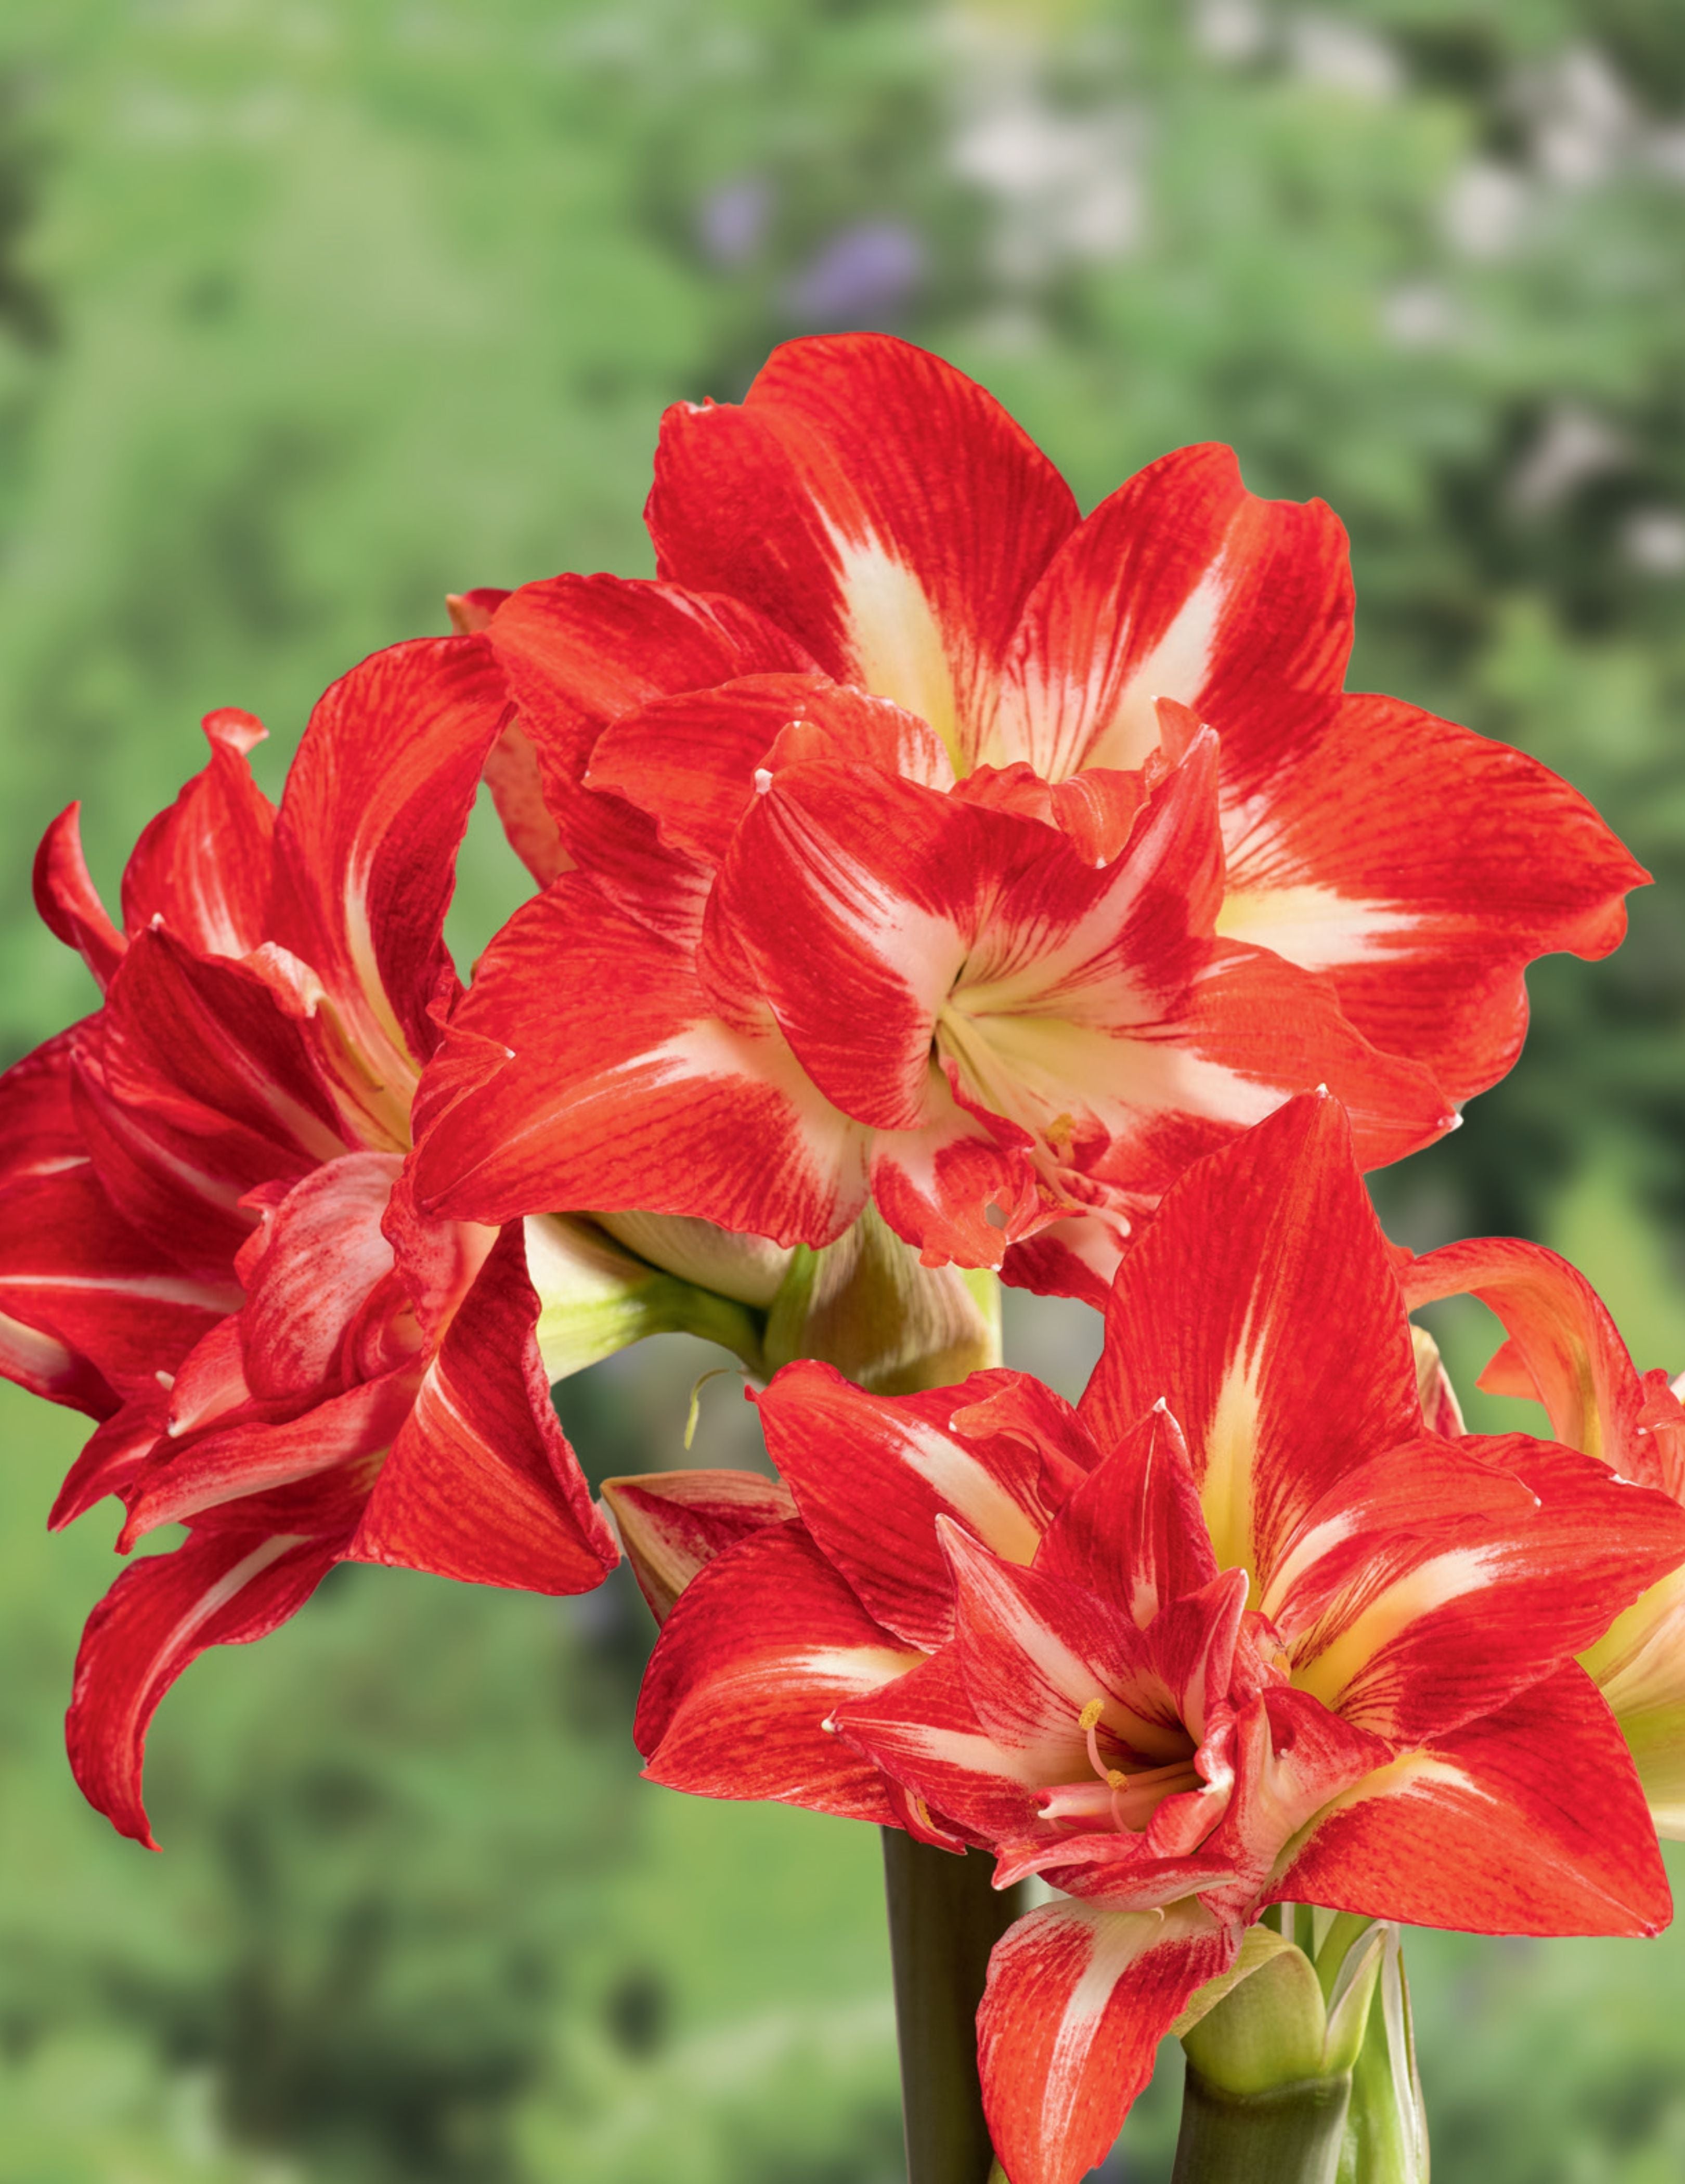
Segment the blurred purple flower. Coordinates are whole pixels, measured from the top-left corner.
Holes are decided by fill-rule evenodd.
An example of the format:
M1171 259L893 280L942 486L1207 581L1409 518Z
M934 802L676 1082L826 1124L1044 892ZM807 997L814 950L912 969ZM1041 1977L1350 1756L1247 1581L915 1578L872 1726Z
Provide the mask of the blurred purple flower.
M763 237L772 203L771 188L762 178L745 177L712 191L703 201L697 214L697 235L704 253L717 265L739 266L755 254Z
M798 322L807 326L871 326L897 312L923 282L927 255L919 237L902 223L882 220L862 222L842 230L828 242L785 291L785 303Z

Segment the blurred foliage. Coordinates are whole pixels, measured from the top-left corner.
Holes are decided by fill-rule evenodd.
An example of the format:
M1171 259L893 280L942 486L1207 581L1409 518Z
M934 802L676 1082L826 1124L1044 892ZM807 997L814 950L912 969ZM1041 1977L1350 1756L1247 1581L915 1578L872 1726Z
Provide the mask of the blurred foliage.
M1378 1184L1390 1221L1416 1244L1498 1225L1558 1241L1604 1287L1643 1363L1684 1364L1685 996L1685 11L1656 0L12 0L0 31L0 1048L18 1053L89 1001L81 974L29 915L27 857L51 812L81 794L95 866L109 882L140 823L198 764L194 718L234 702L271 722L271 787L321 685L372 647L439 626L444 592L574 566L648 569L639 515L660 409L676 398L738 395L774 340L825 326L886 325L943 350L996 389L1092 503L1141 462L1189 439L1231 440L1255 489L1327 498L1351 526L1361 604L1356 684L1391 689L1532 749L1587 790L1658 875L1612 963L1543 967L1528 1056L1453 1140ZM694 1804L638 1786L625 1725L647 1631L624 1585L561 1607L367 1570L343 1573L293 1626L198 1666L161 1717L152 1773L165 1858L148 1862L79 1808L57 1741L77 1623L110 1572L98 1520L49 1546L36 1531L75 1424L0 1390L13 1462L0 1485L0 2184L492 2183L891 2184L899 2169L883 1942L870 1833L786 1813ZM1423 1936L1413 1947L1438 2176L1457 2184L1634 2184L1680 2171L1685 2059L1678 1944L1497 1946ZM617 1359L566 1393L569 1423L597 1471L676 1462L693 1358L678 1348ZM469 954L521 890L494 833L471 839L455 931ZM1074 1388L1092 1326L1019 1300L1018 1355ZM1144 2102L1108 2174L1163 2178L1175 2126L1173 2081ZM743 1460L750 1415L714 1387L695 1460ZM1465 1386L1491 1340L1477 1306L1444 1317L1447 1351Z

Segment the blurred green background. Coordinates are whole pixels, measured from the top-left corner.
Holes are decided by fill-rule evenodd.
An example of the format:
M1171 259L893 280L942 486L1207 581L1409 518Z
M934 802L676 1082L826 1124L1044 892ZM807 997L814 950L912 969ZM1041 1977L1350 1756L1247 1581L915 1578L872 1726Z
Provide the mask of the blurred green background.
M1658 876L1612 963L1543 968L1528 1056L1455 1139L1376 1186L1394 1231L1419 1245L1504 1226L1568 1249L1605 1290L1643 1364L1685 1365L1685 13L1676 0L1245 0L923 5L916 0L7 0L0 31L0 1027L7 1061L88 1004L80 969L32 921L27 858L47 818L75 794L106 883L141 823L199 763L198 715L234 703L267 718L271 788L322 684L374 646L443 626L443 593L577 567L648 571L639 516L660 409L675 398L736 397L773 342L805 330L884 325L941 349L998 392L1093 502L1141 462L1193 438L1231 440L1256 490L1328 498L1351 526L1361 601L1356 685L1392 689L1532 749L1587 788ZM871 1833L781 1810L691 1803L639 1783L626 1728L648 1630L627 1586L561 1604L348 1569L274 1639L202 1662L163 1710L150 1769L161 1858L115 1840L76 1798L59 1741L77 1627L112 1573L105 1518L50 1542L41 1524L79 1423L0 1389L0 2184L893 2184L900 2171L885 1956ZM1412 1942L1437 2174L1450 2184L1639 2184L1685 2170L1685 1934L1654 1944ZM562 1409L596 1473L673 1463L697 1357L678 1344L632 1352L563 1390ZM1077 1388L1094 1333L1080 1309L1015 1301L1014 1357ZM486 828L471 840L455 930L466 959L521 889ZM1105 2173L1163 2179L1176 2113L1171 2061ZM745 1451L749 1416L721 1383L706 1393L695 1461ZM1475 1307L1444 1335L1466 1385L1484 1340Z

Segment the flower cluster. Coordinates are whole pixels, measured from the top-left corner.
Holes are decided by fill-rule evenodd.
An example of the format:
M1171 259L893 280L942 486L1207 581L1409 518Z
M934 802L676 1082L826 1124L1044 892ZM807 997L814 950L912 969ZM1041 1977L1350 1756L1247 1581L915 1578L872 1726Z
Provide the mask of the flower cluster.
M996 1948L979 2028L990 2127L1012 2184L1067 2184L1103 2155L1169 2025L1209 2003L1273 1903L1508 1933L1653 1933L1670 1914L1655 1831L1685 1832L1685 1409L1660 1374L1640 1375L1582 1279L1538 1246L1492 1240L1409 1258L1381 1238L1361 1173L1432 1143L1520 1052L1529 961L1615 946L1640 870L1576 792L1526 757L1397 700L1345 693L1353 601L1342 531L1325 508L1257 499L1220 447L1165 456L1082 519L1054 468L980 387L903 343L856 335L779 350L740 405L681 405L665 421L649 509L656 579L566 577L452 601L455 634L377 655L322 699L273 807L249 773L250 716L209 716L210 763L139 838L112 919L81 861L74 808L49 830L36 870L41 914L99 982L100 1007L0 1079L0 1372L97 1421L53 1521L120 1499L123 1548L172 1523L186 1542L131 1566L88 1622L69 1723L77 1779L120 1828L148 1841L139 1764L153 1708L198 1651L262 1635L346 1557L564 1594L595 1585L626 1547L661 1628L635 1729L655 1779L706 1795L776 1798L874 1821L1054 1891ZM678 1326L715 1337L751 1370L776 1476L685 1472L611 1482L600 1508L555 1418L550 1383L631 1340ZM1410 1309L1461 1290L1486 1299L1509 1334L1483 1384L1543 1400L1557 1439L1471 1436ZM1103 1309L1105 1353L1078 1408L998 1363L996 1278ZM443 940L455 853L483 778L534 888L462 986Z
M1554 1442L1437 1434L1425 1418L1403 1290L1365 1198L1336 1103L1306 1095L1172 1185L1113 1285L1103 1357L1077 1412L1023 1375L998 1371L923 1396L873 1398L821 1365L789 1366L760 1398L767 1443L789 1499L756 1505L733 1474L611 1486L633 1558L692 1567L652 1659L636 1726L653 1779L706 1795L773 1798L907 1828L927 1841L993 1852L1000 1886L1039 1873L1069 1899L1030 1913L997 1949L979 2027L990 2123L1013 2184L1064 2184L1103 2159L1166 2031L1198 1988L1234 1964L1245 1927L1280 1900L1487 1933L1655 1932L1670 1915L1666 1885L1632 1758L1579 1654L1603 1641L1616 1615L1649 1616L1653 1586L1677 1599L1685 1517L1677 1500Z

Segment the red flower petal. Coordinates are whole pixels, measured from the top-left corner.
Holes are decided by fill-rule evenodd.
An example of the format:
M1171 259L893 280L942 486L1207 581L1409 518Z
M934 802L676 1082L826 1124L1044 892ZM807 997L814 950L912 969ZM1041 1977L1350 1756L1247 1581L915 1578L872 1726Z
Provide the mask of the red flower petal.
M337 1557L338 1543L332 1539L278 1535L244 1528L199 1530L173 1552L147 1557L124 1572L89 1618L79 1652L66 1734L71 1765L85 1796L122 1833L155 1848L141 1799L141 1768L147 1728L158 1702L184 1668L209 1645L247 1642L265 1635L299 1610Z
M979 1443L951 1431L950 1421L1006 1374L976 1374L961 1386L893 1399L865 1394L827 1365L803 1361L784 1368L758 1400L767 1448L817 1545L878 1621L914 1646L929 1651L952 1635L954 1583L935 1529L938 1516L947 1515L1007 1559L1027 1563L1035 1553L1050 1514L1046 1462L1035 1446L996 1435Z
M1498 1315L1510 1338L1477 1384L1492 1392L1522 1395L1545 1405L1556 1439L1648 1485L1664 1484L1654 1446L1638 1429L1646 1407L1646 1391L1610 1313L1583 1275L1556 1253L1531 1241L1493 1237L1456 1243L1400 1266L1398 1277L1409 1309L1453 1295L1473 1294Z
M1322 1557L1273 1579L1263 1601L1292 1646L1295 1681L1347 1717L1403 1745L1438 1736L1480 1713L1490 1713L1601 1635L1618 1613L1685 1559L1685 1511L1668 1497L1617 1480L1602 1466L1552 1444L1515 1436L1415 1440L1347 1478L1303 1522L1308 1544L1325 1535L1334 1544Z
M207 1430L179 1439L163 1437L125 1490L130 1515L118 1544L125 1552L141 1537L164 1524L190 1519L201 1513L321 1479L386 1448L408 1412L414 1392L414 1374L395 1372L318 1401L295 1418L276 1421L261 1415L211 1422ZM356 1469L353 1506L360 1502L373 1467L371 1462ZM347 1479L336 1477L326 1499L337 1511L343 1501ZM313 1522L300 1529L325 1529L326 1525Z
M1080 1719L1094 1698L1102 1701L1100 1726L1140 1758L1166 1761L1185 1758L1191 1747L1176 1706L1183 1693L1167 1691L1153 1652L1124 1613L1069 1583L1002 1561L948 1519L938 1523L951 1563L956 1596L955 1653L978 1719L1004 1754L1036 1768L1041 1782L1080 1779L1090 1773ZM1216 1621L1202 1607L1197 1620L1202 1641L1216 1634ZM1231 1650L1236 1611L1227 1635Z
M917 1812L937 1814L979 1844L996 1846L1038 1834L1039 1791L1080 1745L1068 1718L1051 1751L1039 1741L1006 1746L992 1737L979 1719L955 1647L946 1646L882 1688L838 1707L834 1718L839 1736L884 1773Z
M745 599L804 642L825 671L890 699L929 722L957 760L969 764L987 740L1002 664L1026 597L1077 517L1068 489L1046 460L987 393L939 359L882 335L857 334L791 343L773 353L741 405L683 404L665 418L647 517L663 577Z
M1185 448L1148 466L1103 501L1063 544L1030 598L1015 643L995 735L983 754L1000 764L1026 758L1040 774L1058 782L1086 767L1140 768L1160 744L1157 699L1175 699L1222 730L1261 687L1338 693L1351 642L1353 599L1345 530L1324 504L1262 500L1246 491L1233 451L1218 444Z
M109 1495L122 1496L131 1489L165 1426L169 1398L163 1386L155 1384L149 1389L141 1386L134 1396L99 1426L84 1446L62 1484L48 1518L48 1529L58 1530L68 1525Z
M123 876L122 900L125 928L132 934L160 918L173 934L198 952L242 957L265 941L275 812L252 778L245 755L266 733L253 716L230 707L208 714L202 724L212 752L211 763L184 788L174 804L151 821L140 836Z
M1219 1567L1247 1566L1265 1586L1287 1542L1314 1502L1347 1473L1423 1432L1410 1334L1388 1251L1353 1160L1347 1121L1334 1100L1303 1097L1184 1175L1124 1259L1112 1293L1106 1348L1080 1406L1085 1424L1104 1446L1163 1398L1183 1428Z
M1459 1102L1497 1081L1517 1057L1527 1019L1522 972L1529 961L1556 950L1597 958L1617 945L1626 929L1623 895L1649 878L1578 792L1523 754L1387 697L1353 697L1321 712L1291 705L1253 706L1244 727L1222 723L1229 884L1221 929L1328 977L1350 1022L1379 1046L1424 1064Z
M509 844L542 887L569 868L572 861L555 819L546 805L542 774L534 744L517 720L506 723L487 755L483 772Z
M602 1496L612 1512L623 1548L643 1595L658 1624L664 1622L678 1598L702 1568L726 1550L773 1524L789 1522L796 1516L796 1504L787 1486L760 1474L699 1469L608 1479L602 1481Z
M811 673L816 664L799 641L735 598L700 596L674 585L611 577L566 575L521 588L499 608L488 632L550 796L581 781L597 738L610 722L667 695L703 691L744 676Z
M864 1134L815 1091L770 1022L760 1037L721 1023L683 952L607 905L589 884L568 875L519 911L487 952L417 1100L416 1194L428 1211L497 1225L527 1211L582 1208L697 1214L741 1232L819 1245L839 1235L865 1202Z
M465 1581L516 1586L550 1594L573 1594L593 1589L618 1561L618 1551L556 1420L535 1336L539 1301L527 1275L522 1228L511 1223L493 1248L424 1376L410 1416L399 1429L348 1557L424 1569Z
M1066 1580L1119 1606L1142 1629L1169 1602L1208 1585L1219 1574L1180 1426L1167 1411L1154 1409L1130 1430L1057 1513L1035 1560L1037 1572Z
M0 1195L0 1366L8 1376L42 1394L103 1417L137 1383L176 1368L220 1315L238 1306L241 1294L232 1282L193 1274L165 1256L116 1212L90 1167L84 1165L22 1181Z
M812 763L772 776L739 829L710 901L703 973L727 1005L764 996L810 1076L844 1112L882 1130L917 1130L929 1118L932 1042L936 1014L954 984L974 933L978 896L998 872L982 816L947 797L865 766Z
M240 1316L243 1361L250 1392L261 1400L306 1396L343 1382L347 1363L340 1353L349 1331L374 1288L392 1269L394 1253L381 1227L400 1163L393 1154L360 1152L326 1163L293 1186L243 1251L239 1269L248 1297Z
M487 755L504 722L509 703L487 638L472 637L413 641L376 654L332 687L316 705L290 771L276 828L276 884L268 936L311 967L343 1018L361 1060L384 1087L405 1089L437 1037L427 1012L450 967L442 930L454 883L455 861Z
M345 1150L338 1112L318 1064L310 1025L291 1012L258 967L197 956L165 928L139 933L128 949L98 1022L98 1039L80 1056L79 1120L105 1187L128 1220L183 1265L222 1275L251 1231L254 1217L239 1202L249 1190L275 1180L296 1180Z
M81 841L79 804L72 804L47 827L37 850L33 870L34 896L39 916L58 939L81 955L102 991L109 983L126 944L101 900L86 867Z
M743 1799L771 1799L887 1825L896 1819L876 1770L823 1726L840 1703L895 1680L918 1658L875 1623L795 1524L767 1528L711 1563L685 1590L667 1622L644 1678L634 1731L650 1778L694 1794Z
M1316 1828L1276 1887L1277 1897L1403 1921L1487 1934L1654 1934L1667 1923L1672 1908L1655 1837L1624 1741L1588 1677L1571 1663L1495 1713L1430 1744L1360 1784Z
M1197 1988L1230 1968L1238 1950L1239 1930L1221 1927L1195 1904L1128 1914L1076 1903L1047 1903L1017 1922L995 1949L979 2018L979 2059L985 2109L996 2151L1013 2184L1074 2184L1105 2159L1135 2099L1152 2075L1158 2043Z
M952 786L952 768L926 724L890 702L816 676L765 675L736 679L710 689L658 699L622 717L604 733L591 753L585 785L624 796L657 819L663 838L679 850L715 864L724 856L737 824L755 804L757 771L806 760L853 760L935 788Z

